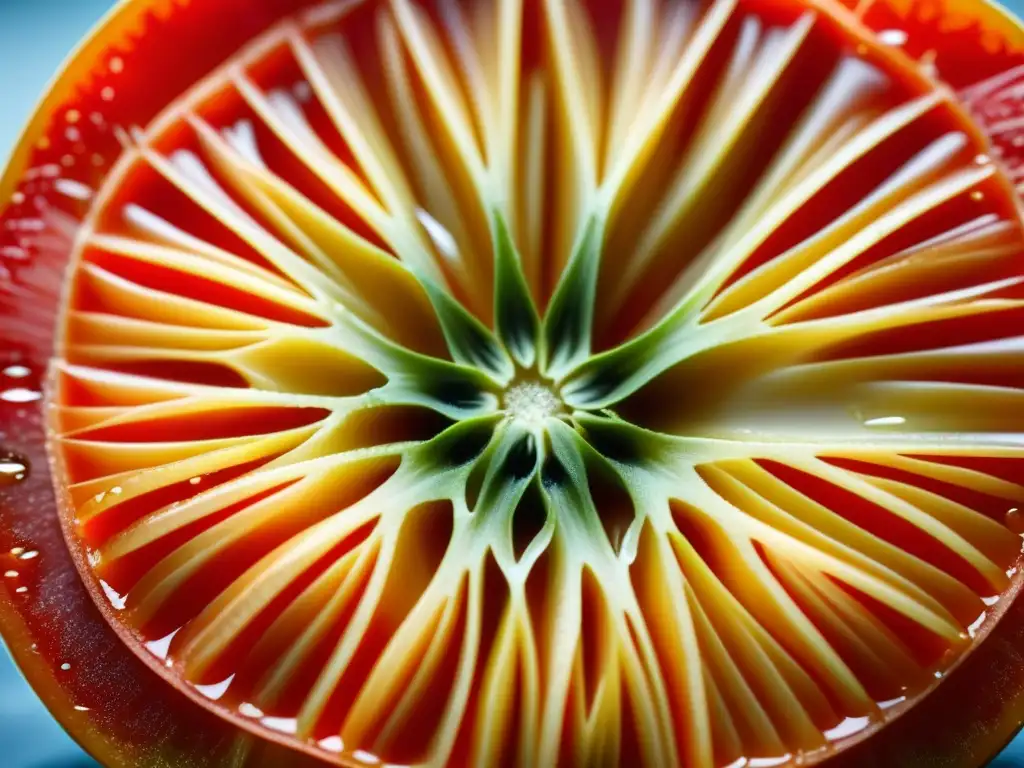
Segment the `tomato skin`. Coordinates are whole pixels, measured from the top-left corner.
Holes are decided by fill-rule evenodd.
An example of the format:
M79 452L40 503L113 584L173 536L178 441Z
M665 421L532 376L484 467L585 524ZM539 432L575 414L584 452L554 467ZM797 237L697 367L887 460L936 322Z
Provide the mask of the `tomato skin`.
M46 451L46 426L37 406L0 402L0 431L6 444L18 446L30 469L26 480L0 488L0 571L18 571L18 580L4 579L0 588L0 632L19 666L52 713L89 752L107 766L314 766L323 762L265 741L200 708L159 678L125 647L97 610L64 544ZM128 0L117 7L93 36L74 54L32 118L0 184L0 249L8 244L2 225L24 213L13 196L29 182L25 169L58 164L84 140L67 137L68 113L78 113L91 154L65 174L91 186L100 180L121 149L112 125L144 125L178 94L285 15L316 3L312 0ZM831 766L979 765L992 756L1024 722L1024 601L1013 600L988 638L925 699L882 730L862 735L847 751L825 763ZM929 53L938 75L958 90L1024 63L1024 29L1002 10L981 0L880 0L870 3L842 0L847 6L867 8L859 22L876 31L898 29L907 33L901 49L917 60ZM58 232L62 217L80 215L82 203L52 197L48 238L34 237L25 256L0 277L0 365L26 365L34 374L17 386L41 390L53 342L51 330L71 240ZM88 121L93 114L102 116L102 126ZM832 6L832 0L813 0L818 6Z

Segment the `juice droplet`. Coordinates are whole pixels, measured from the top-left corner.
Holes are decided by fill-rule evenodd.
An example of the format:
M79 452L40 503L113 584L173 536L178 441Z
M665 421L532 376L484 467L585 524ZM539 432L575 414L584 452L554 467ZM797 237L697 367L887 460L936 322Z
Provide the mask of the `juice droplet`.
M1019 535L1024 535L1024 517L1018 508L1014 507L1008 510L1005 516L1005 526L1011 531Z
M66 662L61 664L60 669L63 671L70 671L71 669L71 664Z
M23 481L28 476L29 470L28 460L13 454L8 454L5 456L0 457L0 485L9 485Z
M31 375L31 369L23 365L11 365L3 370L3 374L8 377L18 379L25 378Z
M0 400L11 403L26 403L38 401L42 396L41 392L23 387L16 387L7 390L0 393Z

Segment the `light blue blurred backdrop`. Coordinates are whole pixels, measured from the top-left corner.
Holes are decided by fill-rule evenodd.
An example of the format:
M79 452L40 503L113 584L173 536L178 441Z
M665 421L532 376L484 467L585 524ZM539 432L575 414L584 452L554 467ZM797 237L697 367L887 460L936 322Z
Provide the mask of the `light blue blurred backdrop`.
M114 4L113 0L0 0L0 164L4 162L36 101L62 60L92 25ZM0 765L4 768L89 768L96 765L78 749L53 720L17 672L4 650L0 647ZM1024 768L1024 738L1022 734L989 768ZM1024 0L1008 0L1007 5L1018 13L1024 13Z

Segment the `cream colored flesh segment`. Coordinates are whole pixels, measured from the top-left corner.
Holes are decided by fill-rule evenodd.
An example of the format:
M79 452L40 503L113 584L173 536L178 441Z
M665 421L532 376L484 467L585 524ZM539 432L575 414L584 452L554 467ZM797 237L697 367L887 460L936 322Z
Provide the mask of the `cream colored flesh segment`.
M79 500L76 517L81 522L86 522L130 500L156 490L195 479L191 492L201 492L203 477L223 470L261 460L291 450L309 438L317 429L316 425L261 437L250 436L219 441L198 441L200 446L206 442L207 451L175 460L172 446L161 444L157 446L133 446L152 454L147 466L122 471L71 487L71 491ZM120 489L114 494L112 488Z
M444 655L450 653L457 640L454 631L458 614L469 610L464 588L460 588L454 597L448 600L437 626L424 653L413 656L416 669L407 671L408 682L394 708L389 712L385 710L374 713L379 718L386 719L377 741L383 749L392 746L402 738L404 728L408 726L414 707L423 701L427 693L427 687L438 673L438 667ZM354 706L348 714L342 730L344 740L347 735L354 732L352 722L357 710ZM367 694L376 694L378 685L387 685L387 680L378 680L374 686L369 681L364 687L360 698ZM374 669L381 669L381 665L386 663L386 656L382 656L380 664ZM364 739L353 737L354 743L365 743ZM402 677L395 682L402 683Z
M833 586L820 573L805 571L773 553L769 558L775 571L779 573L783 583L826 634L839 637L845 649L853 654L859 668L867 668L876 679L909 680L918 685L923 681L924 672L901 641L886 627L841 590ZM832 602L837 601L847 613L845 617Z
M506 615L502 620L482 677L481 692L475 722L479 725L474 734L471 765L475 768L487 768L495 764L507 749L515 749L517 757L516 765L521 765L535 743L538 725L540 693L540 674L537 655L537 646L530 617L525 604L525 594L520 590L513 589ZM519 706L519 740L506 745L511 740L508 725L515 714L507 708L517 701ZM514 680L518 681L517 700L513 701L509 694Z
M905 501L933 516L972 544L999 569L990 569L985 576L996 579L991 583L994 590L1003 590L1009 585L1005 572L1021 552L1021 537L1010 531L1002 524L964 505L940 495L903 482L874 477L865 477L868 481L884 491Z
M360 588L373 565L380 544L375 536L342 557L314 582L309 589L323 603L283 654L267 671L257 688L257 702L269 707L273 706L300 667L330 630L332 626L360 595ZM268 640L280 634L284 639L293 634L297 625L292 621L291 612L300 608L293 604L280 615L267 633Z
M453 86L461 82L466 108L466 122L477 139L482 163L490 172L495 160L495 141L498 137L495 109L495 89L493 77L489 77L488 69L493 69L493 57L496 53L497 40L489 37L480 25L481 20L486 23L490 4L485 0L473 6L466 6L453 0L442 0L439 4L440 21L439 30L442 34L436 40L443 38L447 46L435 45L436 57L446 60L445 49L450 50L453 65L449 67Z
M544 294L544 267L543 263L545 252L544 235L548 190L546 181L547 165L551 160L547 125L549 105L549 89L542 74L534 71L525 82L523 132L520 150L521 167L516 169L520 176L518 205L521 235L516 239L520 246L522 268L533 297L539 307Z
M367 91L358 67L344 38L335 34L321 35L311 40L294 30L288 40L291 50L329 116L357 160L381 201L392 216L404 220L407 226L412 226L409 216L415 204L404 170L378 117L373 100Z
M380 550L365 588L347 625L299 711L297 719L297 734L302 738L313 732L330 698L351 661L370 622L379 608L386 581L390 571L395 565L394 557L400 525L385 525L381 533ZM403 514L413 507L412 503L402 505L396 501L388 504L389 508Z
M323 294L325 278L293 251L272 235L246 212L237 203L212 175L202 159L190 150L177 150L168 159L144 144L138 148L146 162L164 178L255 250L269 262L296 281L314 298L306 303L316 306ZM292 307L293 297L280 296L278 301ZM213 265L204 265L209 269L214 269ZM315 314L314 309L305 311Z
M435 29L423 10L408 0L390 0L390 6L401 37L435 107L442 123L458 153L459 161L463 164L476 186L481 200L487 200L485 163L480 153L480 146L476 138L463 90L455 75Z
M299 481L312 476L315 480L307 481L306 486L316 485L321 476L315 474L318 467L340 463L335 457L326 457L321 459L294 464L270 470L256 471L206 490L201 491L196 495L175 504L170 504L145 516L111 539L102 552L105 560L114 560L127 556L187 526L202 520L224 509L279 486L294 487Z
M513 222L517 219L519 211L516 195L516 177L523 155L516 155L521 125L529 125L528 118L524 121L525 105L521 103L520 91L524 73L522 57L523 35L523 0L496 0L497 44L498 50L493 64L496 96L495 101L495 128L492 148L488 154L491 171L495 175L499 199L504 201L508 219Z
M382 513L396 494L393 484L385 484L345 509L336 511L321 521L306 528L252 566L213 601L188 626L182 641L181 654L191 678L199 676L228 646L235 637L278 595L311 564L318 560L350 534ZM338 470L352 472L351 466L336 467L317 474L302 472L303 464L266 473L272 475L290 469L305 474L306 481L293 486L295 494L302 493L307 504L315 505L322 491L317 486L337 482ZM328 456L327 461L337 464L337 458Z
M687 584L667 539L661 531L652 530L641 533L638 555L631 568L639 571L636 579L644 584L645 595L638 597L652 643L655 647L670 709L670 731L675 733L676 748L681 759L696 768L709 768L713 763L712 736L712 721L707 707L701 706L708 694L704 684L704 657L698 645L693 616L686 598Z
M90 404L105 405L128 406L144 405L184 397L196 391L193 385L79 366L60 359L54 361L52 369L57 376L57 386L62 396L60 402L68 402L65 390L69 385L84 390Z
M716 694L730 724L737 734L739 742L737 748L743 757L743 750L783 754L786 750L781 736L745 677L740 665L745 657L734 657L735 644L730 648L712 624L700 602L691 591L689 598L690 610L694 617L695 631L699 639L707 682L705 686ZM712 721L717 728L720 724L717 719Z
M582 60L574 44L573 21L579 21L580 8L574 4L575 12L566 3L543 0L543 11L553 64L552 71L560 104L562 119L572 123L569 153L572 157L573 179L571 185L582 205L596 188L598 178L597 157L597 136L598 126L594 124L594 110L591 106L597 98L593 92L604 87L600 80L584 81L588 63ZM580 30L580 34L589 34L589 30Z
M691 290L691 294L710 297L765 239L772 232L838 175L874 150L886 140L913 123L932 110L943 100L939 92L932 92L883 113L818 167L773 204L756 220L756 225L745 231L736 244L719 254Z
M735 462L720 468L709 468L719 472L726 471L743 485L729 484L720 474L718 486L728 492L727 498L747 515L791 538L827 556L888 585L891 589L903 594L936 618L931 622L944 621L950 626L956 626L956 621L947 608L951 601L956 605L974 605L974 596L967 588L941 571L866 531L850 523L834 512L802 496L751 462Z
M539 765L556 764L561 753L561 737L567 701L573 677L573 662L580 639L582 615L580 597L582 571L561 538L557 536L552 542L554 562L553 585L549 594L566 595L566 600L545 600L548 646L547 653L540 659L541 677L545 684L540 705L540 728L539 739L533 746L533 754L529 762Z
M926 188L883 214L841 246L827 253L766 296L752 304L750 310L764 318L812 287L823 278L839 269L865 250L893 232L897 231L910 221L932 210L943 203L967 192L993 175L994 171L991 167L975 167L961 170Z
M823 574L793 566L803 579L815 592L840 621L864 643L868 652L874 654L887 669L891 678L893 672L898 672L910 679L916 679L919 673L923 678L924 671L913 658L910 650L896 633L885 625L859 602Z
M826 309L830 301L857 298L862 286L884 285L889 281L902 279L913 280L915 275L942 277L948 268L952 273L951 282L968 277L972 270L995 266L1002 260L1008 260L1020 250L1017 225L994 214L986 214L925 241L884 258L849 275L791 307L775 314L774 319L778 322L798 321L818 306Z
M105 312L170 324L203 328L248 331L263 331L278 323L268 319L236 310L213 305L206 302L142 286L94 264L83 263L79 271L79 281L94 292Z
M401 242L401 233L396 233L393 221L363 185L360 179L328 150L305 119L297 105L285 100L282 93L277 99L265 93L241 71L233 74L232 82L255 113L290 151L342 201L348 205L380 236L389 242L396 239Z
M774 641L759 636L758 630L760 626L743 605L719 580L700 556L679 533L669 535L677 557L696 598L694 604L701 608L695 611L699 630L701 613L727 648L726 655L734 664L738 677L730 681L738 688L730 688L730 693L741 696L740 703L742 711L734 714L748 721L760 721L759 732L760 738L771 739L771 731L765 730L764 719L768 721L787 751L794 748L814 748L821 745L822 736L799 697L761 642L773 645ZM757 705L743 695L745 686L749 686Z
M132 347L177 348L199 352L208 351L227 351L265 340L268 334L263 331L243 331L212 329L182 326L111 314L94 312L70 311L67 317L66 337L76 345L93 346L105 346L119 344Z
M269 302L317 317L321 315L316 302L289 289L278 287L272 283L250 275L243 271L214 262L205 257L140 241L102 235L95 235L90 238L90 244L106 252L126 257L145 264L173 269L182 273L202 278L264 299Z
M929 460L904 456L886 456L880 461L881 457L870 457L869 460L924 477L947 483L984 494L1024 503L1024 486L983 472Z
M466 711L474 680L481 637L482 606L483 600L482 567L470 571L468 579L465 629L460 647L455 676L449 696L445 704L444 714L430 746L432 765L441 766L449 763Z
M181 595L191 580L205 568L217 562L228 548L252 537L255 531L283 522L287 519L291 522L307 513L313 499L308 491L315 482L297 482L277 490L270 495L241 509L189 540L152 566L133 587L128 597L128 606L135 624L141 626L160 614L169 600ZM197 675L192 673L192 653L190 648L179 646L174 655L185 665L184 676L191 680L201 679L201 669ZM233 499L221 498L226 503L207 510L210 515L231 504L241 502L244 498ZM251 489L255 492L272 490L273 485ZM101 561L111 559L108 551L101 551ZM184 629L176 639L182 639Z
M974 546L940 520L924 512L916 506L902 498L880 488L851 472L834 466L818 459L810 461L793 462L795 466L811 472L841 488L847 490L901 518L942 544L965 561L989 582L998 586L996 590L1005 588L1007 580L1005 573Z
M436 318L422 289L407 268L397 259L382 251L346 227L281 178L263 168L248 166L247 181L259 186L316 244L318 248L335 261L344 275L344 282L374 308L374 313L398 341L425 351L439 351L442 344Z
M991 248L983 251L935 252L893 261L827 287L772 317L774 323L796 322L819 313L842 314L842 308L852 302L859 305L884 306L891 301L891 292L905 290L909 285L918 290L933 285L939 290L946 286L970 284L976 280L978 275L1000 267L1006 268L1021 255L1018 245Z
M377 750L385 750L394 736L393 728L401 725L408 716L410 707L415 703L415 695L409 696L413 691L420 692L429 682L453 638L454 623L460 611L464 609L463 583L460 579L453 594L431 589L420 598L390 639L346 714L341 729L342 740L346 743L370 744L371 731L384 723L374 745Z
M688 151L687 157L664 194L657 213L642 235L636 251L626 267L620 295L642 277L643 270L657 249L716 173L721 171L743 136L784 76L786 71L806 40L814 21L814 16L807 14L785 32L773 30L763 33L758 22L751 18L746 20L728 72L724 77L709 113L701 122L701 126Z
M639 112L644 93L645 79L652 68L652 57L657 32L655 26L658 21L659 9L653 0L630 0L624 4L624 19L620 26L615 52L615 62L611 70L613 74L609 89L609 102L607 124L604 137L602 168L609 168L621 150L626 134Z
M942 190L943 181L948 185L957 176L949 168L966 146L966 138L960 134L948 134L926 147L888 179L839 218L803 242L757 268L728 288L709 305L705 312L708 318L718 317L763 300L765 294L788 289L787 282L797 280L805 270L821 277L834 271L895 230L981 180L973 179L964 187L953 186L952 190ZM776 306L781 306L800 293L792 290ZM801 290L811 287L805 277ZM929 200L926 190L933 190L934 197ZM826 273L820 264L829 265ZM850 249L849 254L843 253L844 247Z
M830 688L830 693L847 711L861 713L872 710L873 705L857 679L818 630L799 609L754 551L748 540L732 541L731 554L732 568L742 570L746 577L735 576L734 593L773 635L790 638L789 651L796 654L800 662L815 673L816 678ZM731 527L722 529L738 532L746 527L737 517L743 516L741 511L727 502L709 487L701 483L701 488L691 491L692 498L705 512L733 520ZM720 481L729 482L727 478L720 477Z
M254 163L239 152L228 137L233 134L222 135L199 117L190 114L189 121L199 138L210 161L230 185L230 191L249 203L264 219L262 226L284 238L283 247L294 250L295 255L308 260L310 267L298 262L292 265L302 277L295 278L303 283L314 281L324 296L341 303L359 314L373 318L375 314L350 287L334 261L309 235L306 231L288 216L259 185L251 182Z
M490 304L490 292L474 291L472 268L476 262L466 260L472 255L471 238L458 195L439 157L439 151L416 104L415 90L405 62L401 38L393 19L388 15L382 15L377 26L385 66L385 78L388 84L388 93L411 170L412 180L418 188L420 199L429 202L429 211L418 209L417 214L424 229L436 222L449 237L440 241L435 234L430 236L437 257L452 267L449 271L464 295L466 305L479 316L487 316ZM441 278L441 272L435 269L436 276Z
M195 255L210 260L227 268L238 270L269 283L281 289L289 290L304 298L306 294L294 283L264 266L222 249L183 230L152 212L134 203L128 203L122 210L123 218L130 228L143 237L120 236L112 233L92 235L102 240L106 238L132 240L143 239L172 250Z
M736 761L744 759L745 749L732 715L727 707L718 685L708 672L704 674L704 685L707 691L707 709L714 724L713 745L715 760L713 764L722 765L729 765Z
M245 436L228 438L155 443L110 442L69 438L60 438L60 443L65 459L65 464L78 460L89 461L90 471L73 473L68 479L68 489L76 506L84 505L89 499L114 487L123 487L122 481L138 476L143 477L139 470L157 470L146 474L159 476L165 465L172 465L194 459L204 454L229 449L260 440L261 436Z
M662 90L651 97L649 110L645 110L629 131L624 148L608 171L602 184L602 194L612 201L629 193L629 186L638 182L636 170L642 168L660 139L672 114L692 83L699 68L735 11L737 4L736 0L714 0L696 28L679 58Z

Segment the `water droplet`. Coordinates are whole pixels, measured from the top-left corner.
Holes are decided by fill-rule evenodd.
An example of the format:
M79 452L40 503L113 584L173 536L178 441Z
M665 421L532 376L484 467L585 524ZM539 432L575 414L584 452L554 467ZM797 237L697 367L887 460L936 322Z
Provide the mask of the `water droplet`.
M173 639L180 630L180 628L157 640L148 642L144 645L150 652L159 659L171 663L168 659L169 651Z
M108 86L102 89L100 95L101 99L108 102L113 101L115 96L115 91L112 87Z
M987 617L987 611L982 611L978 618L971 624L967 627L967 633L970 638L974 638Z
M117 74L123 72L125 64L123 59L119 56L115 56L111 58L109 66L111 72Z
M777 757L761 757L749 758L746 764L749 768L772 768L775 766L779 766L791 761L792 755L788 753Z
M261 725L271 730L282 733L289 734L293 734L297 733L297 727L298 723L296 718L282 717L263 717L260 721Z
M116 610L123 610L126 602L126 596L122 596L111 587L107 582L100 580L101 587L105 595L112 606Z
M905 424L906 420L904 417L898 416L886 416L882 417L869 418L862 423L866 426L896 426Z
M10 550L10 554L16 557L20 557L25 551L25 548L16 546Z
M991 158L987 154L983 153L980 153L975 156L974 160L975 164L980 165L985 165L991 162Z
M195 685L194 688L205 697L215 701L220 699L224 695L234 679L235 675L233 674L226 679L218 683L206 685Z
M102 491L94 496L94 502L98 504L103 502L106 496L106 491Z
M979 190L975 190L970 193L970 198L972 201L979 202L984 199L984 193Z
M908 34L905 30L899 29L885 29L877 33L877 39L885 45L900 47L908 40Z
M254 705L248 702L244 702L238 706L239 713L246 717L255 718L260 718L264 717L264 712Z
M864 729L869 725L871 720L870 716L864 716L860 717L847 717L831 729L825 731L824 735L828 741L836 741L856 733Z
M340 736L335 735L324 738L317 742L318 746L326 751L336 753L340 753L344 751L344 746L343 741Z
M110 489L109 493L113 495L120 495L123 491L122 487L118 486L115 486Z
M16 578L19 576L19 572L15 570L8 570L3 574L7 578Z
M86 712L90 711L90 708L85 706L79 705L74 705L74 709L77 711L82 712Z
M359 749L361 750L356 750L352 753L352 757L356 760L365 764L374 765L378 764L382 761L377 756L367 751Z
M31 373L31 369L23 365L11 365L3 370L3 374L11 378L23 378L28 377Z
M71 664L66 662L61 664L60 669L63 671L69 671L71 668Z
M31 560L36 558L39 556L39 552L36 550L21 551L23 552L17 557L22 560Z
M83 201L89 200L93 195L93 190L83 183L70 179L60 179L55 182L54 187L57 192L71 199Z
M24 594L28 592L28 587L26 586L22 586L15 589L15 593L20 594Z
M201 477L193 477L188 481L192 485L196 485L200 484L201 480Z
M1017 507L1013 507L1007 510L1004 520L1004 523L1009 530L1018 535L1024 535L1024 515Z
M24 480L29 472L28 461L16 456L9 455L0 459L0 485L7 485Z
M906 701L906 696L900 696L895 698L883 701L878 702L879 708L884 710L890 708Z
M42 397L41 393L37 391L25 388L13 388L0 393L0 400L12 403L23 403L34 402L38 400Z

